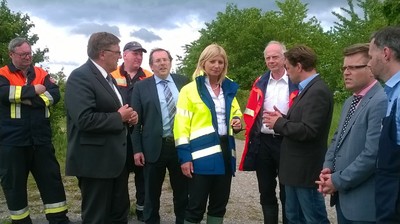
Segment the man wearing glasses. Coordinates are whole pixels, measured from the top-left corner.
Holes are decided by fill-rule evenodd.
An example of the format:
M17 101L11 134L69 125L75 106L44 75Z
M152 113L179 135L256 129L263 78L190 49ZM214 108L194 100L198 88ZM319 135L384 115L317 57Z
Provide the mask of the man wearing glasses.
M0 69L0 171L1 185L4 192L13 223L32 223L28 206L27 191L27 179L30 171L37 184L44 206L44 212L49 223L61 224L68 223L66 198L60 172L60 168L55 156L49 117L49 107L58 102L60 98L59 88L51 79L47 72L40 68L32 65L32 52L30 44L26 39L18 37L10 41L8 48L11 63Z
M387 99L382 87L376 79L367 65L369 60L369 44L356 44L349 47L344 50L344 65L342 69L345 86L347 90L351 91L354 94L348 98L344 104L339 124L326 155L324 165L320 175L319 186L319 191L325 194L331 194L331 206L336 205L337 217L338 224L353 223L375 223L376 219L375 214L375 165L378 147L382 119L385 115L387 104Z
M96 223L100 224L119 223L127 223L130 204L128 188L128 170L127 161L133 158L128 158L127 145L128 126L136 124L137 120L137 113L130 107L124 101L114 79L109 74L117 68L117 63L121 56L119 44L120 40L115 35L104 32L91 34L87 47L88 61L71 73L66 84L65 95L65 103L67 111L67 127L68 145L66 163L66 175L77 176L82 198L82 223Z

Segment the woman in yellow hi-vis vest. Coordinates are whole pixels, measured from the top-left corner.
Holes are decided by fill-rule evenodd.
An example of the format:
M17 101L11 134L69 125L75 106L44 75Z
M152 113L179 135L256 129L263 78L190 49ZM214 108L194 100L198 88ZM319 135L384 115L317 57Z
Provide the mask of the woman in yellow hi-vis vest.
M174 125L174 137L180 163L183 174L189 178L189 200L185 215L185 223L200 223L202 219L209 201L207 216L207 223L222 223L230 193L231 181L236 169L236 152L233 134L241 130L241 119L242 113L235 97L238 87L236 83L226 77L228 63L226 54L223 48L216 44L211 44L203 50L198 61L197 67L193 75L194 81L183 87L179 95Z

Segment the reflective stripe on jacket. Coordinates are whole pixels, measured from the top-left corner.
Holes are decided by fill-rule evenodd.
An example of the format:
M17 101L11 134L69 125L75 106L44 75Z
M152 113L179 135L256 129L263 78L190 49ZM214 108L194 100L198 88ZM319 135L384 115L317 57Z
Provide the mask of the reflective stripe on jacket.
M180 163L193 162L194 173L199 174L210 174L217 175L225 173L224 163L222 151L220 145L217 120L214 104L210 94L205 85L205 76L199 76L192 82L182 88L177 103L177 112L175 116L174 127L174 137ZM236 154L235 143L233 135L233 130L230 125L230 121L234 118L240 118L242 115L239 105L235 97L239 85L235 83L227 78L222 82L222 86L225 101L226 123L228 130L228 148L231 154L231 164L232 174L234 174L236 167Z
M242 157L239 166L239 170L244 171L254 171L256 168L256 158L260 144L259 136L261 131L262 121L261 117L262 115L264 101L266 89L270 78L270 70L268 72L256 79L252 87L244 113L243 118L246 125L246 130L245 135L246 137ZM289 104L291 103L296 94L291 94L299 88L289 80L289 90L290 94ZM260 116L259 120L257 118Z
M31 66L28 70L26 76L12 64L0 68L0 127L0 144L22 146L36 144L44 144L51 143L51 131L49 117L49 107L58 102L60 98L59 88L50 78L46 71L38 67ZM34 86L41 83L47 89L44 93L37 95Z

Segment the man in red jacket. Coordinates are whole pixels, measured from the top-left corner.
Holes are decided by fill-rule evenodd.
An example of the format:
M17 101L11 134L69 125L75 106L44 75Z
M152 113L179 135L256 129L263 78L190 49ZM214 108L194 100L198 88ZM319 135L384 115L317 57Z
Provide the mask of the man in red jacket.
M297 87L289 81L284 64L285 60L284 55L286 48L282 43L275 41L270 41L267 45L264 51L265 61L269 71L257 79L253 85L244 114L244 120L246 124L246 136L245 147L240 165L238 170L251 171L256 171L260 195L260 202L264 216L264 223L273 224L278 224L278 204L275 190L277 185L276 178L278 174L280 155L280 149L282 137L269 128L262 124L262 115L264 111L274 111L274 106L284 113L288 112L290 97L297 91ZM283 223L286 223L285 212L285 194L283 185L280 184L280 199L282 206L282 217Z

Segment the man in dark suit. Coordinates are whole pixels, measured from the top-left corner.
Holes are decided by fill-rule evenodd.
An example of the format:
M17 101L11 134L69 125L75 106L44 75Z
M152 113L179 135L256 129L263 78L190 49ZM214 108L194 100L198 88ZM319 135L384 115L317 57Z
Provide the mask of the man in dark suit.
M293 83L298 84L299 90L299 94L294 100L292 105L289 109L287 115L282 115L277 109L273 112L268 112L264 113L263 121L268 127L273 128L275 132L283 135L279 172L279 180L285 185L286 201L286 215L289 223L329 223L326 210L323 195L317 191L317 186L315 182L319 176L327 147L327 141L333 110L333 98L332 94L326 85L319 76L315 69L316 63L316 53L310 48L303 45L299 45L285 52L286 62L286 68L290 79Z
M82 215L83 223L107 224L112 223L126 223L130 205L128 187L128 172L127 161L132 158L127 156L127 124L134 125L137 121L137 113L130 107L124 103L120 93L110 73L116 69L118 60L121 56L119 45L120 40L112 34L104 32L92 34L88 42L87 52L89 60L71 73L66 84L65 97L65 103L67 111L67 124L68 144L66 164L66 175L77 176L82 196Z
M325 194L332 194L331 199L331 206L336 204L337 220L339 224L351 223L355 222L360 223L375 223L375 166L382 120L385 115L387 106L387 98L380 83L375 79L370 69L367 65L369 60L368 52L369 48L369 44L355 44L345 49L344 54L345 54L343 72L345 87L353 93L346 101L343 107L339 124L325 157L324 168L321 172L320 181L316 181L320 186L319 191Z
M173 192L174 211L176 216L176 223L184 223L184 214L187 203L187 178L182 174L179 162L172 132L173 121L176 109L175 106L179 91L189 81L186 77L170 73L172 58L169 52L163 49L158 48L152 50L150 54L149 63L154 75L135 84L133 89L131 106L137 111L139 118L138 123L134 128L132 138L135 164L139 166L144 166L145 190L144 219L146 223L160 223L160 217L159 212L161 191L167 167L168 168L170 181Z

